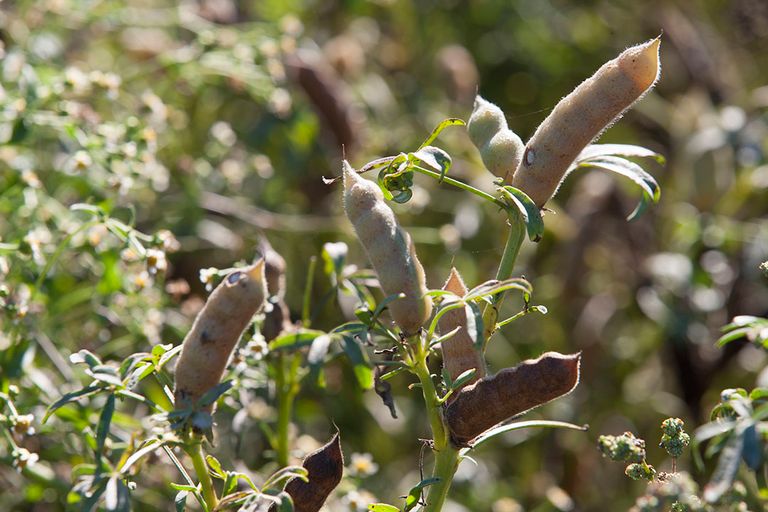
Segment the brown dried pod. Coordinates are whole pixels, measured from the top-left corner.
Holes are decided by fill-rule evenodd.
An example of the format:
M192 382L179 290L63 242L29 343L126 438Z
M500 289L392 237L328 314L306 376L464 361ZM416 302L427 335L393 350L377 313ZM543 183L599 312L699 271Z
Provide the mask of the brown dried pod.
M344 147L347 152L353 151L358 141L360 128L359 116L347 90L347 86L321 54L312 52L308 50L303 50L288 57L285 63L290 76L303 89L324 125L333 135L339 147Z
M447 406L444 412L453 443L458 446L468 446L472 440L496 425L513 417L568 393L574 389L579 380L580 354L565 355L555 352L547 352L537 359L525 361L514 367L505 369L492 376L484 378L461 390L455 400Z
M426 295L427 289L423 267L417 257L410 235L400 227L393 211L385 202L381 189L374 183L361 177L345 160L343 164L344 194L344 205L346 213L378 277L382 289L387 295L404 294L404 298L396 299L388 305L391 316L406 335L414 335L432 314L432 300Z
M264 237L261 241L259 249L265 261L265 276L269 303L261 330L262 334L267 342L272 341L283 332L291 329L290 311L284 300L286 285L285 273L286 269L286 263L284 258L274 250Z
M330 494L338 485L342 477L344 465L343 454L341 449L339 432L338 431L327 444L307 456L304 460L302 465L308 471L308 483L299 478L293 478L286 485L285 490L292 498L295 512L318 512L321 508Z
M442 342L441 347L443 359L443 365L453 381L468 369L476 368L475 376L465 384L470 385L486 375L484 360L475 348L474 343L467 330L467 321L466 310L462 308L447 312L438 320L438 326L441 333L445 334L452 331L458 327L460 328L452 337ZM467 289L460 275L456 269L452 267L450 275L442 289L453 293L460 298L467 294ZM451 398L455 400L455 395Z
M264 260L261 259L252 265L233 272L226 276L212 293L199 313L184 341L175 372L175 398L177 409L184 403L193 404L204 394L219 383L232 353L243 332L249 324L254 314L262 308L266 295L266 289L264 273ZM206 410L211 411L213 406L209 406Z
M583 82L572 92L558 103L549 115L541 124L526 145L524 154L511 180L511 185L525 192L541 208L555 193L569 167L583 149L612 124L656 83L660 74L659 52L660 38L649 41L627 49L614 59L603 65L594 75Z

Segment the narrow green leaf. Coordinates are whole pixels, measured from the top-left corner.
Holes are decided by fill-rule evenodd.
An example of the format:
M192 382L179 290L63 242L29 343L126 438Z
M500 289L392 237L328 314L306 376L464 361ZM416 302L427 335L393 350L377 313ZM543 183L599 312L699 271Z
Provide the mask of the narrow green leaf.
M282 350L289 351L296 350L311 345L316 338L325 334L322 330L299 329L298 331L284 334L274 339L269 345L270 351Z
M588 430L588 425L578 425L560 421L540 420L533 420L529 421L524 421L501 425L491 429L476 438L476 440L472 443L472 447L461 451L463 453L478 446L499 435L512 431L530 428L560 428L583 431Z
M125 474L138 460L157 449L161 448L165 443L158 439L151 439L145 443L142 447L137 450L126 459L119 471L120 473Z
M665 157L661 154L641 146L624 144L593 144L586 147L579 155L574 162L578 163L598 157L607 156L633 157L646 158L652 158L661 164L665 163Z
M217 458L210 454L206 456L206 461L213 476L219 479L224 479L226 472L223 470L221 465Z
M433 146L427 146L421 148L417 151L409 155L409 157L417 159L419 162L435 171L440 173L439 181L443 180L447 174L452 164L452 160L448 153L441 149Z
M750 327L742 327L731 330L719 338L716 343L718 347L722 347L731 342L742 338L746 336L753 329Z
M345 353L349 359L353 366L353 371L361 388L365 390L372 389L374 384L373 370L368 359L366 354L354 338L348 336L344 336L342 345Z
M430 485L432 485L440 481L440 478L435 477L431 478L428 478L421 481L417 485L410 489L409 493L406 499L405 505L402 510L405 512L409 511L416 507L419 503L420 497L421 497L422 489Z
M703 496L706 502L713 503L718 501L721 496L730 489L739 467L742 456L744 445L744 431L742 430L733 433L726 443L720 454L716 468L710 481L705 487Z
M430 145L439 135L442 131L448 127L453 126L463 126L467 124L461 119L457 118L448 118L439 123L423 143L419 146L419 150L425 147Z
M544 223L539 208L525 192L508 185L500 188L501 195L510 206L514 205L518 209L522 216L525 223L528 236L531 241L536 242L540 241L544 231ZM511 223L516 219L510 218Z
M115 409L115 394L110 394L102 410L97 427L96 440L96 448L95 453L97 464L100 468L102 465L102 460L105 443L109 432L112 419Z
M170 485L172 489L179 491L195 492L198 490L197 486L186 484L180 484L172 482L171 481Z
M461 373L450 385L448 389L459 389L462 387L470 380L474 377L477 371L477 368L471 368Z
M203 394L199 401L199 405L203 408L214 403L221 396L231 388L234 384L233 380L229 380L221 382Z
M80 398L94 394L105 388L99 385L92 385L73 392L68 393L63 396L48 408L42 420L44 424L47 420L56 410L65 405Z
M186 506L186 500L189 493L195 491L180 490L176 495L174 499L175 512L185 512Z
M371 512L400 512L399 508L388 504L380 503L370 504L367 509Z
M755 422L751 422L744 431L744 445L742 453L743 460L752 471L758 471L761 467L763 463L764 448L760 434L757 430Z

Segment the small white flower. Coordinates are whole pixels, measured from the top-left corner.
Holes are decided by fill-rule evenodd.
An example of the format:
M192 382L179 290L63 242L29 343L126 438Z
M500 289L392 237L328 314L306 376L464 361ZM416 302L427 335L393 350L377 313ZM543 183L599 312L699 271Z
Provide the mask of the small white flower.
M165 253L161 250L155 249L148 249L146 253L146 262L149 273L153 275L159 272L161 273L167 270L167 261Z
M269 347L264 338L261 334L257 334L247 343L246 348L247 354L251 357L256 361L262 360L269 352Z
M20 472L25 468L34 464L39 460L39 456L37 453L33 453L24 448L16 448L12 454L13 460L12 464L15 469Z
M349 512L363 512L368 510L368 505L375 503L376 499L371 493L365 490L353 490L344 496L341 501Z
M377 473L379 466L373 460L371 453L352 453L350 461L348 471L351 476L361 477L365 477L373 475Z
M34 420L34 415L30 414L26 414L24 415L19 415L12 419L13 424L13 428L15 432L21 435L34 435L35 431L33 426Z
M210 267L205 269L201 269L199 272L199 279L205 286L206 291L211 291L213 288L213 284L215 279L218 275L218 269L214 267Z

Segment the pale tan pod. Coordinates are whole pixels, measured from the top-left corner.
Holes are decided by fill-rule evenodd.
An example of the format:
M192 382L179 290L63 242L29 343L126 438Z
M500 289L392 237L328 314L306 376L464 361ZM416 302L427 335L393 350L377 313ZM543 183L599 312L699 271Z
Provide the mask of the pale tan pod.
M432 307L432 300L424 294L427 292L426 281L423 268L417 257L410 235L399 226L394 213L385 201L382 192L376 184L363 178L345 161L344 166L344 205L346 213L378 277L382 289L387 296L402 293L406 296L389 303L389 310L393 319L406 335L415 334L431 315Z
M572 92L558 103L548 117L543 121L527 144L524 155L511 181L511 185L527 193L540 208L554 195L568 168L584 148L593 141L656 83L660 72L659 50L660 38L649 41L627 49L614 59L603 65L594 75L583 82Z
M578 383L579 375L580 354L565 355L555 352L548 352L534 360L527 360L514 367L505 369L492 376L483 378L472 385L462 389L454 401L446 407L444 413L453 443L458 446L466 446L475 438L496 425L526 411L544 404L572 391Z
M499 107L478 95L475 100L473 111L467 123L467 128L470 139L477 148L486 167L491 173L507 182L512 181L512 176L518 166L524 151L524 145L519 136L509 129L504 113Z
M445 313L438 321L439 330L443 334L450 332L460 326L459 331L450 338L441 343L441 347L444 367L453 380L469 369L475 368L476 372L474 378L468 381L465 386L471 384L486 375L485 365L481 356L474 346L473 340L467 331L467 319L465 309L457 309ZM448 279L442 289L453 293L459 297L466 295L467 289L460 275L456 269L452 268Z
M204 394L219 383L232 353L243 332L252 320L253 315L262 308L267 293L264 272L264 260L261 259L252 265L231 273L217 286L196 318L191 329L184 340L175 372L175 399L177 408L195 403Z

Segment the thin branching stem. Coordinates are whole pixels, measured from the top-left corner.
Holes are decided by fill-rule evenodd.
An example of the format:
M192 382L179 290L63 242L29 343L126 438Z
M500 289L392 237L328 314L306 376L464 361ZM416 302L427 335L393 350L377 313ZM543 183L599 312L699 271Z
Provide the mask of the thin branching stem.
M203 498L209 511L213 511L218 504L218 499L209 470L207 465L202 447L202 437L198 435L192 435L183 447L184 451L188 454L192 461L195 472L200 483Z

